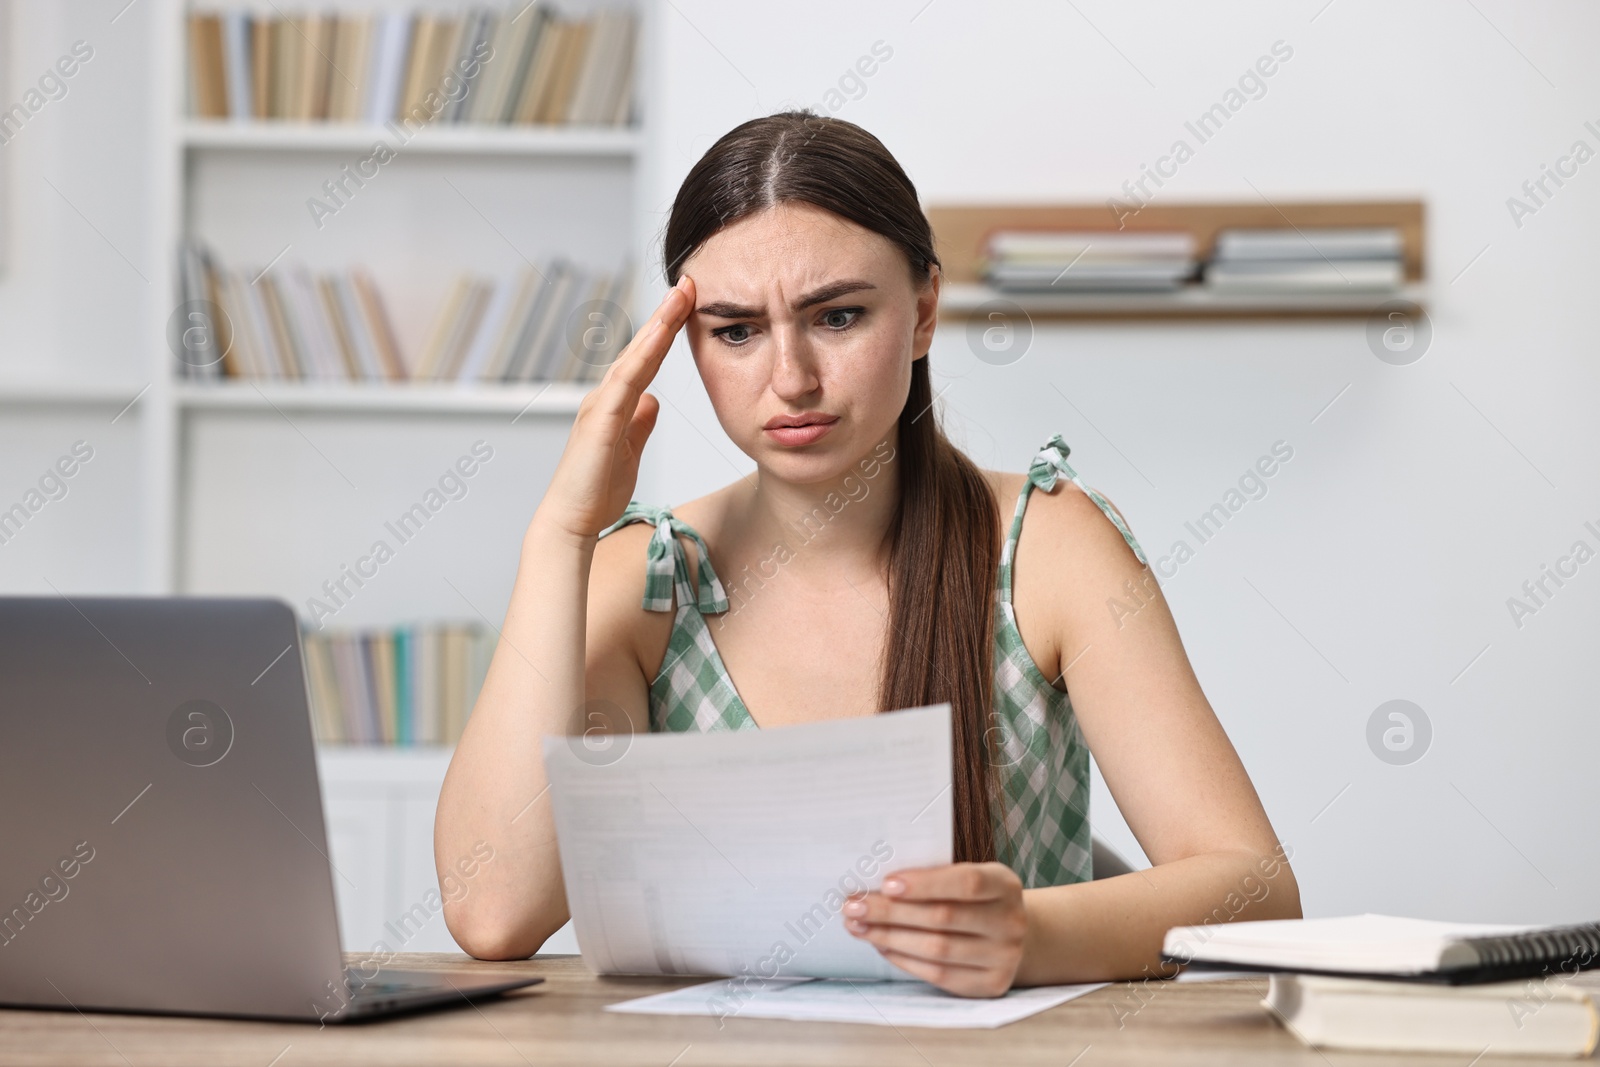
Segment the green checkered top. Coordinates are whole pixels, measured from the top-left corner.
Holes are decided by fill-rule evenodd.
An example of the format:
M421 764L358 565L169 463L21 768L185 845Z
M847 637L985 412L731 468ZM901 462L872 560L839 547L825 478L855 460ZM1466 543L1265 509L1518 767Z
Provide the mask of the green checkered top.
M1012 602L1013 560L1028 499L1036 487L1049 493L1065 478L1088 495L1120 532L1142 564L1148 561L1133 535L1107 499L1085 485L1067 461L1069 447L1057 434L1035 455L1016 505L998 572L991 755L1005 808L996 814L997 852L1029 888L1085 881L1092 877L1089 817L1089 755L1068 695L1054 687L1034 663L1018 629ZM700 535L666 510L634 501L602 536L635 522L649 522L656 530L649 543L644 610L677 612L664 662L650 688L650 719L652 731L703 732L757 728L717 650L704 615L729 611L729 602ZM691 588L685 551L677 536L691 539L698 553L697 588Z

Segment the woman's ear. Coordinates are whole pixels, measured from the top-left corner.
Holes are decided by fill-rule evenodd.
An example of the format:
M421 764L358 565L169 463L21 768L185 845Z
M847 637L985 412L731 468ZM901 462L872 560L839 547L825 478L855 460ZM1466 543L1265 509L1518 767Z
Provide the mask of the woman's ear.
M917 316L913 344L914 359L919 359L928 354L937 322L939 294L942 282L941 268L930 265L927 282L917 291Z

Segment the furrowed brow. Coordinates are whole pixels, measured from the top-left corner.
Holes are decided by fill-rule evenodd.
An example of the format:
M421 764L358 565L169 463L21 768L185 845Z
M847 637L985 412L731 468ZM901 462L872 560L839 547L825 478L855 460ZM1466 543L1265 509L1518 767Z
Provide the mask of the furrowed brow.
M853 292L876 289L875 285L865 280L845 280L826 285L804 296L794 304L794 310L800 310L831 301ZM744 319L759 319L765 316L765 310L723 301L715 301L703 305L696 309L699 314L731 320Z
M800 310L833 300L853 292L876 289L873 284L864 280L845 280L826 285L803 297L795 306L795 310Z
M742 306L728 302L712 302L701 306L696 310L699 314L728 319L739 319L760 318L765 313L757 309Z

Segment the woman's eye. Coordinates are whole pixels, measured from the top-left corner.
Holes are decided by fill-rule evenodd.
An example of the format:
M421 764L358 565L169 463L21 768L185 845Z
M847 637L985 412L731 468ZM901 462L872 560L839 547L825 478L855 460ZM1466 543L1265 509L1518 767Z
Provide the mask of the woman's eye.
M862 309L858 308L837 308L824 312L823 321L825 325L832 329L839 330L845 329L854 324Z
M713 334L729 344L738 345L748 340L750 335L750 329L747 325L738 324L727 327L723 327L713 330Z

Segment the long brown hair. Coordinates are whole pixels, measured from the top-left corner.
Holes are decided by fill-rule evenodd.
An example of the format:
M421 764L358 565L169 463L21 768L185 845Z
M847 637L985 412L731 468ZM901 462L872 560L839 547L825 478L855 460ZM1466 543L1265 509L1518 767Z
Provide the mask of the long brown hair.
M995 583L1001 548L996 499L985 476L945 435L934 412L928 359L925 353L913 363L910 388L897 425L900 497L888 530L889 634L882 666L880 711L949 701L953 714L954 857L958 862L994 859L996 790L987 742L992 700ZM720 138L691 169L676 196L665 232L663 255L667 281L676 284L683 262L721 228L784 202L806 202L892 240L905 253L916 285L925 285L938 262L932 233L911 181L879 139L850 122L793 110L746 122Z

